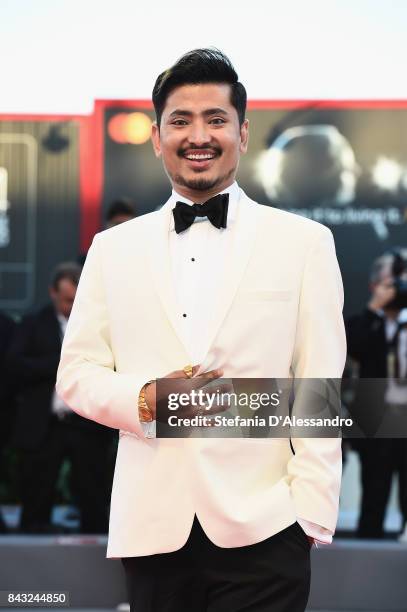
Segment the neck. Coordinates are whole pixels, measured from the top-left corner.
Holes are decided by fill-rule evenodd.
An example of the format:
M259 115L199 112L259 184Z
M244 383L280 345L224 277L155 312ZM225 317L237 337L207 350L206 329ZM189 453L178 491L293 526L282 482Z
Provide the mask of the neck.
M187 199L191 200L192 202L200 204L215 196L232 185L235 180L234 176L233 178L221 185L216 185L211 189L203 191L191 189L185 186L173 184L173 189L179 194Z

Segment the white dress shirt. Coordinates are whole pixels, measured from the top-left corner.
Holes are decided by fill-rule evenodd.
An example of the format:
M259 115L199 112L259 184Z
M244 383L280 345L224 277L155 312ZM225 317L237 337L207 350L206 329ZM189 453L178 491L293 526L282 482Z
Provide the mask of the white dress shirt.
M209 348L207 344L208 338L205 333L213 313L214 297L217 293L223 277L223 264L226 259L226 254L233 238L233 230L240 193L239 186L235 183L220 193L229 193L229 201L227 219L227 228L218 229L205 217L197 217L189 229L179 234L175 233L173 216L171 216L169 239L169 246L173 279L177 301L180 309L180 319L183 324L183 337L184 343L190 355L193 365L199 364L204 358ZM189 205L194 205L191 201L173 191L168 205L173 209L178 201L182 201Z
M394 359L390 361L388 356L388 370L387 375L388 379L385 400L388 404L405 405L407 401L407 395L405 386L399 384L397 378L406 378L407 376L407 329L403 327L399 330L400 326L405 326L407 322L407 309L402 309L396 319L389 319L382 310L377 313L384 317L385 333L386 339L388 343L392 342L398 331L397 345L398 371L398 377L395 376L395 364Z
M51 405L51 410L58 418L63 419L65 415L72 412L71 408L59 397L54 388ZM62 341L65 334L68 319L61 314L57 314L57 318L59 323L61 336Z
M399 378L407 378L407 329L401 329L399 333L397 348L399 364ZM390 319L385 316L385 333L387 342L391 342L396 334L398 327L407 323L407 309L402 309L396 319ZM380 313L384 316L381 310Z
M223 277L223 264L226 259L226 254L231 244L241 191L238 185L235 181L231 186L219 193L229 193L229 201L226 228L217 229L206 217L197 217L190 228L179 234L175 232L173 215L170 216L169 241L169 249L174 287L179 309L179 317L183 324L183 340L191 358L191 363L196 366L203 360L209 348L207 344L208 338L205 331L213 314L214 296L217 292ZM307 535L322 543L332 543L332 532L318 525L297 517L298 521ZM170 199L165 205L174 209L178 200L190 205L195 204L173 190ZM147 437L153 437L155 427L146 423L144 429Z

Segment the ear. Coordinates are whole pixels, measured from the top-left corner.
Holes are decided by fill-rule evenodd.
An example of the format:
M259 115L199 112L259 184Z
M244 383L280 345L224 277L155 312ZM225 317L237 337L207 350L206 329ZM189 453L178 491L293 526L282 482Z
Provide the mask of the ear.
M239 149L242 154L243 152L243 154L247 152L249 136L249 123L248 119L245 119L240 128L240 144Z
M152 125L152 129L151 138L153 146L153 147L156 157L160 157L161 156L160 135L159 126L158 126L156 121L154 121Z

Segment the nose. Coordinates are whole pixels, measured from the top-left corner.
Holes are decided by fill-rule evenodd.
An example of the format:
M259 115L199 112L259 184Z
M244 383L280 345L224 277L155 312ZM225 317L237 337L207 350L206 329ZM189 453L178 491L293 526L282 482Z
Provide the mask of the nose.
M206 123L203 121L194 121L191 125L188 135L188 140L191 145L202 146L206 144L210 141L210 135L209 135Z

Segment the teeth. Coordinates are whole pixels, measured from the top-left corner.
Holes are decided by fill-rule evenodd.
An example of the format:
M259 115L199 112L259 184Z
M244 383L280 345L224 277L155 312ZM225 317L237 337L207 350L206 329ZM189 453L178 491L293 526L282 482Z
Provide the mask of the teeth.
M200 160L211 159L215 156L212 154L190 154L186 156L188 160L189 159L194 160Z

